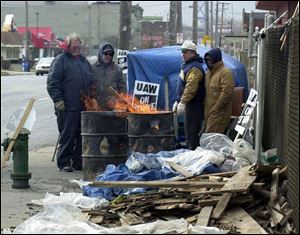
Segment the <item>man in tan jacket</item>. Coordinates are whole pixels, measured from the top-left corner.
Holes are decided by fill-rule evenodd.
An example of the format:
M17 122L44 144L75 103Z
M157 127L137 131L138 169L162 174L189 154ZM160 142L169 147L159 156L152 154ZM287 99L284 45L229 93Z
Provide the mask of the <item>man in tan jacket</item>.
M206 75L205 87L206 87L205 114L205 120L204 133L220 133L224 134L225 130L229 124L230 120L231 112L231 101L233 92L234 84L234 80L232 72L224 66L222 59L222 51L218 48L214 48L209 51L204 55L204 59L208 67L208 71Z

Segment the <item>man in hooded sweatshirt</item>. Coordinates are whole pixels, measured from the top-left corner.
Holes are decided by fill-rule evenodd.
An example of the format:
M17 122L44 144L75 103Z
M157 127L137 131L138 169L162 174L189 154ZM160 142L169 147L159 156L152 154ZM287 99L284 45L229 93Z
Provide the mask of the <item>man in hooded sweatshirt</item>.
M231 105L232 97L234 86L234 80L232 72L224 66L222 59L222 53L219 48L215 48L210 50L204 55L204 59L207 65L208 69L206 76L206 80L205 85L206 89L205 112L205 123L203 133L219 133L224 134L226 127L229 125L232 108Z
M203 60L196 52L196 46L193 42L189 41L185 41L181 48L183 61L181 70L177 85L177 98L173 106L173 111L178 115L185 114L185 119L186 141L187 147L192 150L196 149L199 144L199 133L201 129L204 116L205 83L205 74L204 70L202 66Z
M114 53L114 47L110 44L105 44L100 47L98 54L98 60L92 65L95 75L95 80L94 84L96 88L96 96L100 107L102 111L108 111L113 110L113 102L115 98L109 90L110 86L119 93L127 93L127 85L121 69L118 65L114 63L113 59Z
M61 48L63 49L63 53L57 55L51 65L47 80L47 91L54 103L55 111L57 118L58 129L60 134L59 141L59 145L57 155L57 164L60 171L69 172L82 169L82 150L81 133L80 129L81 125L81 112L84 108L81 95L83 93L88 93L93 81L93 72L91 66L85 57L81 55L80 51L81 45L81 40L79 34L73 33L68 35L64 43L61 44Z

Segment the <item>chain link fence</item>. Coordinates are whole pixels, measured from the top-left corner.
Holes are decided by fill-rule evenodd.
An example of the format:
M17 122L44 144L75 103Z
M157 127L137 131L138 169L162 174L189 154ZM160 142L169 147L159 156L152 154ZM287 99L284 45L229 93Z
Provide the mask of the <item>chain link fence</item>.
M263 136L263 145L264 149L277 148L277 152L283 163L288 165L288 178L289 182L287 199L294 212L292 216L297 228L297 233L299 230L299 16L292 20L291 24L279 29L271 29L267 31L265 54L265 92ZM280 49L283 42L280 38L287 29L287 36L285 45Z

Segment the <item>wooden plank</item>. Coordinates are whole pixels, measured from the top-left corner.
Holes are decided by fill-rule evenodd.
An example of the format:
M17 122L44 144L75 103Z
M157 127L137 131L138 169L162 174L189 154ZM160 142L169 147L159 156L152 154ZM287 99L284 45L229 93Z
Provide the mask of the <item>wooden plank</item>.
M276 203L274 202L278 200L278 190L279 174L280 170L279 168L275 168L277 169L273 170L272 175L271 187L270 200L270 204L272 205Z
M193 174L189 172L183 167L179 165L174 162L168 161L166 161L171 167L173 169L177 172L186 177L192 177L193 175Z
M248 203L254 201L254 197L251 195L243 195L245 196L241 196L232 198L231 199L229 202L229 204L239 204ZM199 200L198 203L200 207L210 206L214 206L217 205L220 200L220 197L215 197L211 199Z
M101 224L103 222L104 218L104 216L100 215L96 215L98 216L94 216L90 217L89 221L96 224Z
M249 169L250 171L251 166L247 166L240 169L237 174L236 174L231 178L228 181L224 186L222 189L223 190L228 190L233 189L243 191L247 191L251 185L252 185L256 178L256 176L252 175L249 174Z
M189 210L195 208L195 205L193 204L179 203L181 204L173 204L165 205L155 206L154 209L157 210L164 210L179 209Z
M256 178L256 176L249 175L249 171L251 166L247 166L240 169L237 174L236 174L231 178L228 181L221 190L228 190L233 189L238 190L242 190L246 191L252 185ZM224 194L223 195L214 209L212 214L212 218L217 219L219 219L223 214L231 198L233 193L229 192Z
M131 213L125 213L127 214L119 213L117 214L120 216L120 220L122 225L134 225L144 223L144 221L136 215Z
M237 228L237 232L243 234L267 234L267 233L250 215L240 207L237 207L225 212L224 216L218 221L222 224L231 225Z
M219 219L223 214L231 198L233 193L225 193L220 199L217 205L214 209L211 217L215 219Z
M212 212L213 208L213 206L206 206L208 207L203 207L200 212L197 220L196 225L203 226L207 226L209 222L210 216Z
M178 199L166 198L164 199L159 199L151 202L153 205L166 204L187 203L188 201L188 199Z
M280 225L282 225L283 226L291 216L293 214L293 210L291 209L285 214L284 218L280 221Z
M1 161L1 169L2 169L5 163L8 159L10 155L10 153L16 140L28 117L35 101L35 99L33 98L31 98L20 121L20 122L17 127L17 128L14 133L13 137L12 137L9 145L4 155L2 160Z
M199 200L198 203L200 207L214 206L217 205L218 201L219 203L219 199L209 199L207 200Z
M271 227L274 227L281 222L281 221L284 217L284 216L280 211L279 213L280 209L280 206L278 202L275 202L275 203L271 205L269 202L269 206L268 204L267 208L269 211L271 215L271 219L270 224L271 222Z
M91 183L90 182L89 186L94 187L113 187L134 188L143 187L154 188L206 188L220 188L224 186L224 182L205 182L183 181L152 181L95 181Z

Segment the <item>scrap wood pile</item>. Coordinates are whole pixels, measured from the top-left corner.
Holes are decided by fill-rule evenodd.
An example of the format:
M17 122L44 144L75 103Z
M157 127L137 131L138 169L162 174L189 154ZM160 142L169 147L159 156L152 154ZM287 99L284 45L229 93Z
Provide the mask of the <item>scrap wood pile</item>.
M133 225L153 222L159 220L170 220L182 218L186 219L191 225L212 226L217 227L231 233L294 233L295 229L291 217L293 211L286 200L287 184L287 168L280 165L270 165L262 166L254 165L241 168L238 172L227 172L210 174L204 175L192 176L185 172L180 172L187 177L165 181L102 181L93 182L89 185L94 187L155 188L160 190L151 191L141 194L128 195L126 196L122 195L112 201L108 207L89 210L81 210L90 216L90 221L106 227L117 227L127 225Z

